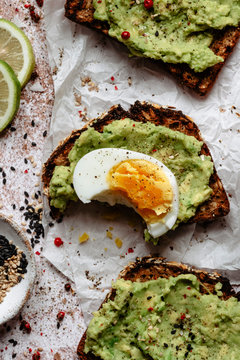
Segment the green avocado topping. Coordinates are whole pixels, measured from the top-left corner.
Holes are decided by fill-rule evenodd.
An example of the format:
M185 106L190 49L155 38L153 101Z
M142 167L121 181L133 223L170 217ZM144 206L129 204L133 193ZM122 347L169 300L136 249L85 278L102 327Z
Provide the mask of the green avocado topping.
M129 359L140 360L152 359L157 360L235 360L239 359L240 349L240 304L234 296L225 301L211 293L204 294L200 293L200 284L195 275L189 274L183 274L169 279L161 278L144 282L132 282L121 279L112 285L116 291L116 295L113 301L109 300L99 311L95 312L87 331L87 335L84 352L91 352L105 360L125 360ZM218 290L222 285L218 283Z
M104 127L102 134L91 127L84 131L76 141L68 156L70 164L69 166L56 166L50 184L50 188L51 206L57 208L63 213L69 200L77 201L78 199L73 187L72 182L73 172L78 161L86 154L93 150L101 148L121 148L139 152L149 155L161 161L172 171L176 178L179 190L179 212L177 222L175 227L181 222L185 222L194 215L198 206L210 197L212 190L209 186L209 179L213 171L213 164L209 156L199 155L203 143L199 141L193 136L188 136L180 132L172 130L163 126L157 126L152 123L135 122L128 118L121 120L116 120Z
M168 63L186 63L196 72L202 72L207 68L223 61L222 57L216 55L209 47L213 39L213 34L215 30L220 30L228 26L237 26L240 21L240 0L146 0L93 0L93 4L95 9L94 18L103 21L107 21L110 27L109 31L109 35L117 39L125 44L133 55L148 57L161 60Z

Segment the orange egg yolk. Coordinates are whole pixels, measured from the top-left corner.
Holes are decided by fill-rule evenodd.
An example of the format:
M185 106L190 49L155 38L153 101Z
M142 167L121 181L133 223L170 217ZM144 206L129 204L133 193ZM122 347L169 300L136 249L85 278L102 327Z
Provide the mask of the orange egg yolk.
M134 206L136 210L144 219L148 223L154 223L160 220L171 210L173 198L173 191L168 178L162 169L158 166L149 161L140 159L132 159L123 161L113 167L109 172L107 176L107 180L111 190L120 192L122 196L126 197Z

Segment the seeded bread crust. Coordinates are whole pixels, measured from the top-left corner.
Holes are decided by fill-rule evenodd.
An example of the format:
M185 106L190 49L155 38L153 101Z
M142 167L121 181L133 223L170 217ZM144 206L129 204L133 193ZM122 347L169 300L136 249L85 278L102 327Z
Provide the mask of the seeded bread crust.
M238 27L228 27L220 31L214 31L214 39L210 47L216 55L221 56L224 60L224 61L213 66L200 73L194 72L188 65L182 64L176 64L164 63L159 60L157 62L167 69L181 84L191 89L202 96L206 95L212 87L216 79L219 72L222 68L227 59L232 52L240 36L240 26ZM97 21L93 18L94 9L92 0L66 0L65 7L65 16L72 21L88 26L102 32L107 35L108 35L109 26L107 22Z
M125 280L129 280L133 282L138 281L143 282L159 278L168 278L171 276L175 277L181 274L194 274L201 283L200 290L202 294L207 293L207 290L214 294L215 292L215 286L219 281L222 285L222 299L225 300L233 296L239 298L239 294L236 294L227 278L223 277L216 272L210 273L181 263L164 261L166 260L161 257L152 257L148 256L143 258L137 258L136 261L131 263L124 268L119 275L117 279L121 278ZM81 360L100 360L100 357L96 357L91 353L85 354L84 349L86 338L86 331L78 344L77 353ZM105 303L109 299L113 300L115 295L114 291L112 289L104 301Z
M119 105L112 106L109 111L105 113L100 117L91 121L85 125L82 129L73 131L71 135L61 142L44 165L42 175L43 189L44 193L48 198L50 204L51 199L49 193L49 187L55 166L62 165L69 165L68 155L75 142L79 137L89 126L93 127L96 131L102 132L104 127L108 124L117 119L122 119L128 117L136 121L143 122L151 122L157 125L165 126L173 130L182 132L184 134L193 136L198 140L203 141L199 130L196 124L187 116L171 107L162 107L158 105L145 102L136 101L127 112ZM227 215L230 209L229 202L221 181L216 172L215 166L214 171L210 179L209 186L212 188L213 192L209 200L199 206L194 217L189 220L188 223L208 222L220 217ZM51 207L51 213L53 218L59 218L61 215L57 208ZM210 152L205 142L201 150L201 154L211 156Z

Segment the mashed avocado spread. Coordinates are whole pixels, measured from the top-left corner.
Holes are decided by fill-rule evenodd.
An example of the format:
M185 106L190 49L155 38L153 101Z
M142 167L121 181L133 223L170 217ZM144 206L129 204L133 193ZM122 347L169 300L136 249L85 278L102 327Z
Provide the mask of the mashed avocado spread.
M213 39L213 31L220 30L227 26L237 26L240 21L240 0L144 0L93 0L93 4L95 9L94 18L103 21L107 21L110 27L109 31L109 35L117 39L125 44L133 55L148 57L170 63L186 63L196 72L201 72L217 63L222 62L223 58L216 56L209 47Z
M110 125L105 126L102 133L95 131L93 127L89 127L76 141L68 157L71 166L56 166L50 184L50 188L51 206L57 208L63 213L69 200L77 201L78 198L73 188L72 182L73 172L78 161L86 154L93 150L101 148L121 148L139 152L152 156L163 162L174 174L178 183L179 193L179 211L177 223L185 222L194 215L198 206L209 198L212 191L209 185L209 179L213 171L213 164L210 157L199 155L203 143L199 141L193 136L188 136L180 132L169 129L163 126L157 126L152 123L135 122L128 118L121 120L115 120Z
M106 302L99 311L94 314L87 331L87 337L84 350L87 354L90 351L105 360L148 360L152 359L157 360L238 360L240 356L240 304L236 298L232 297L225 301L220 299L221 291L221 283L216 284L216 294L200 294L200 284L195 275L189 274L184 274L167 279L161 278L144 282L133 282L120 279L113 286L116 291L116 295L113 301Z

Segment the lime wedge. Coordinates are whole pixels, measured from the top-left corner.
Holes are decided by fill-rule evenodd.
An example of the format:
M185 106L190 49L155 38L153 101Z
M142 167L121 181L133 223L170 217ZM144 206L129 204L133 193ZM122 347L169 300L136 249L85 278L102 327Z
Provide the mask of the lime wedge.
M34 68L35 64L34 56L31 44L29 40L22 30L17 27L16 25L9 21L4 19L0 19L0 59L3 60L10 65L16 74L20 82L22 87L26 84L29 79Z
M0 60L0 132L10 123L19 107L20 101L21 86L12 68L4 61Z

